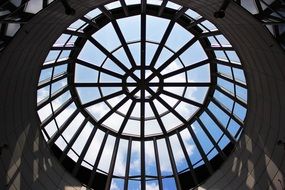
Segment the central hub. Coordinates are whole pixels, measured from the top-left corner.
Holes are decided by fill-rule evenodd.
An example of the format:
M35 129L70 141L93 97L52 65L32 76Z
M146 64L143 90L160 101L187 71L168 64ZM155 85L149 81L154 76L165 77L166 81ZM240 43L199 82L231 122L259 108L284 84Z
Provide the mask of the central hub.
M143 95L145 99L149 99L153 96L151 95L154 94L158 92L159 87L161 83L160 77L151 70L150 69L146 69L138 68L132 72L132 75L128 75L126 79L125 85L128 92L132 94L135 99L141 99Z
M143 79L139 80L140 81L136 83L138 84L137 87L141 90L146 90L148 86L148 82L147 84L146 80L141 80Z

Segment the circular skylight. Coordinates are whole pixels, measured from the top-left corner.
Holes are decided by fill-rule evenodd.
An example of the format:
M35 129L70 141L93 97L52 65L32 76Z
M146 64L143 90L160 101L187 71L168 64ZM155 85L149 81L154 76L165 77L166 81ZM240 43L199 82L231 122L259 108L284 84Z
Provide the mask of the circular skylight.
M201 183L217 169L231 152L243 129L247 106L247 85L241 63L231 44L213 24L192 10L169 1L143 1L127 0L113 2L94 9L70 25L55 42L43 64L38 86L38 113L41 123L41 130L48 144L65 168L87 186L97 189L139 189L188 189Z

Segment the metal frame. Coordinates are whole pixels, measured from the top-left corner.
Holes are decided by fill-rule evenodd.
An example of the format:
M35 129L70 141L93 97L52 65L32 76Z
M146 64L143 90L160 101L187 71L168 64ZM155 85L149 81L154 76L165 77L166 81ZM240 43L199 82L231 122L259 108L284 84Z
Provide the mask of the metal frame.
M129 180L140 180L142 190L146 190L146 181L151 180L157 180L159 188L163 190L163 178L174 178L177 190L196 186L210 176L217 169L212 160L218 159L225 160L227 155L224 150L237 141L238 134L232 135L227 129L231 119L240 124L239 134L243 128L243 121L233 114L233 109L229 110L218 100L213 96L217 90L231 99L237 104L247 108L246 102L237 96L235 92L229 92L217 84L218 78L231 82L234 86L246 87L246 83L236 80L232 77L218 72L217 65L225 65L230 67L233 75L233 68L242 69L242 66L231 62L230 60L218 60L215 55L215 50L228 51L233 51L233 47L223 47L220 43L218 47L212 47L207 37L222 34L218 31L204 32L199 26L205 19L201 18L196 20L184 14L188 8L184 7L177 11L166 7L168 1L164 0L161 6L149 5L146 0L142 0L140 5L127 6L124 1L120 0L121 7L113 10L108 10L103 6L98 8L103 12L91 21L85 17L81 18L89 25L82 31L72 31L67 29L64 33L79 37L72 47L54 47L50 50L72 50L67 60L59 60L60 54L53 64L44 64L42 69L52 68L54 73L54 65L68 64L67 71L39 83L38 90L48 85L50 89L50 96L38 103L38 111L66 92L70 92L71 96L58 110L52 110L52 115L42 122L41 128L46 137L50 147L56 146L55 142L60 136L66 141L67 145L60 155L59 160L64 163L68 157L67 153L72 150L80 158L74 163L71 173L76 177L83 166L81 165L83 161L93 168L89 172L89 177L82 182L93 188L96 188L95 177L99 172L106 176L106 190L111 187L112 179L124 179L124 189L128 189ZM141 15L141 55L140 59L141 65L137 66L128 45L136 42L127 42L124 37L116 20L125 16ZM98 83L75 83L74 75L77 63L99 72L108 74L121 80L123 83L101 83L98 78ZM192 83L169 83L163 82L165 78L200 67L209 63L210 67L210 82ZM148 42L146 38L146 15L151 15L169 19L170 22L160 42ZM109 23L112 24L122 45L111 52L95 39L91 35ZM176 52L165 46L165 44L176 22L195 36ZM102 52L106 55L106 59L99 67L78 58L79 52L88 40ZM122 94L126 97L114 107L110 106L110 111L98 121L86 110L86 107L99 103ZM195 63L186 67L179 56L197 41L200 43L209 59ZM45 129L46 125L58 116L70 103L75 103L77 109L65 122L62 126L58 126L58 131L50 137ZM114 171L120 139L128 139L128 145L125 176L114 176ZM148 102L161 129L162 133L149 136L144 136L145 124L145 102ZM110 135L117 137L113 150L109 171L101 171L98 167L107 139ZM84 158L98 129L105 133L99 152L94 164L87 163ZM187 148L180 133L184 128L188 131L196 146L204 164L201 166L197 166L201 159L194 164L187 153ZM172 174L166 176L162 174L157 143L158 139L165 139L167 149L172 170ZM129 119L136 119L130 116L136 104L140 103L140 127L140 136L122 134ZM154 146L155 160L157 172L157 176L147 176L145 170L146 166L145 159L145 141L152 141ZM130 176L130 169L132 145L134 141L140 141L141 176ZM182 149L188 168L178 172L171 143L169 139L172 135L176 135ZM83 104L75 87L98 87L102 98ZM93 129L80 155L71 148L88 121L93 124ZM206 98L202 104L184 97L186 87L209 87ZM61 134L78 114L82 114L85 118L69 142ZM198 137L191 126L196 120L214 147L209 152L205 152ZM213 137L207 127L199 117L206 112L223 133L217 142ZM199 107L198 111L188 120L174 109L181 102ZM119 130L115 131L108 127L101 124L114 113L122 115L124 119ZM183 124L169 131L166 130L161 117L169 112L177 117ZM216 105L230 117L228 123L225 127L216 115L210 111L208 107L211 102ZM154 66L163 48L170 50L174 54L156 70ZM113 54L119 47L124 50L132 66L130 69L117 59ZM155 43L158 47L150 64L146 66L146 43ZM184 68L163 75L159 73L176 59L179 59ZM107 58L111 59L114 63L124 71L124 75L114 72L103 67ZM51 84L66 78L69 84L51 95ZM164 86L181 86L185 88L182 96L163 90ZM122 87L121 91L103 97L101 87ZM160 97L162 93L178 100L175 106L171 106ZM168 109L167 113L159 114L154 102L154 98ZM194 182L185 187L180 178L181 174L187 174ZM117 111L128 100L132 101L127 113L121 113ZM224 135L231 141L225 149L220 148L219 143ZM207 158L213 149L217 149L218 153L211 161ZM197 177L199 171L204 168L203 179ZM159 82L153 83L149 82L155 77L159 77ZM136 81L131 83L126 80L129 75ZM151 70L152 74L146 78L145 74L146 70ZM140 71L140 78L133 73L136 69ZM129 92L127 87L136 87L133 91ZM158 87L157 92L153 91L150 87ZM133 96L140 91L140 97ZM151 97L144 96L147 91Z

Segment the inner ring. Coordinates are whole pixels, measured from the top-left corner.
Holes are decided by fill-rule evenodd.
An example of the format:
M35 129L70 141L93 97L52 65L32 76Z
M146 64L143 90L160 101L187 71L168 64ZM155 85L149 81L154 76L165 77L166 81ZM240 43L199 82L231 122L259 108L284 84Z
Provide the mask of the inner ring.
M138 101L140 100L149 101L153 100L154 96L156 96L160 94L163 88L163 79L160 73L159 73L153 68L151 69L142 67L138 67L130 70L133 70L133 75L137 76L138 80L134 79L131 75L126 75L123 81L124 86L124 90L133 100ZM132 94L133 91L138 91L134 94Z

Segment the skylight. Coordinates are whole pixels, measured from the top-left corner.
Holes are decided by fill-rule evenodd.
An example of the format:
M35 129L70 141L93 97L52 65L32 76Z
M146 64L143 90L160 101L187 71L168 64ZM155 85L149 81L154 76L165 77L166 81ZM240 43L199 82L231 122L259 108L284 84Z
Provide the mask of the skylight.
M96 8L70 25L56 41L43 64L38 86L38 113L44 138L66 169L86 185L92 188L123 189L188 189L201 183L219 167L233 149L243 130L247 107L247 86L240 59L227 39L215 26L193 10L169 1L152 1L118 1Z

